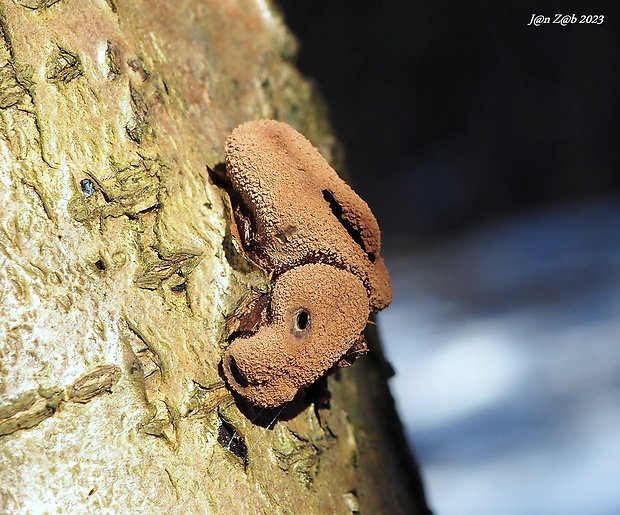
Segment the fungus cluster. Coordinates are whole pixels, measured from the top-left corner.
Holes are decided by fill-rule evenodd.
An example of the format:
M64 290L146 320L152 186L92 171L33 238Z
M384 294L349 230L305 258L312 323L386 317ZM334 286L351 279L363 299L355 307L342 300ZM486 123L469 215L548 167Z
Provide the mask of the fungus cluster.
M223 357L223 369L230 386L255 405L274 407L291 400L299 389L310 384L338 362L347 363L343 356L360 354L365 347L360 336L371 312L379 311L389 304L392 293L390 279L380 252L380 231L376 220L367 204L344 182L306 138L285 123L269 120L244 123L232 132L225 146L226 169L234 191L235 215L244 248L250 257L272 273L272 287L269 301L259 303L265 307L264 322L251 334L243 334L234 339Z

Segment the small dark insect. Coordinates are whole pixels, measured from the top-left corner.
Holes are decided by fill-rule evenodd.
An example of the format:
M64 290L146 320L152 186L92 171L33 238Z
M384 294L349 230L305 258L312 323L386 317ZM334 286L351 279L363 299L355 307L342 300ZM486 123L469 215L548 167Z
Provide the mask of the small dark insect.
M95 190L95 186L93 182L89 179L83 179L80 181L80 185L85 197L88 198L92 196L94 194Z
M182 283L181 283L171 287L171 290L175 292L182 292L186 290L186 283L184 282Z
M239 436L235 429L229 424L220 418L220 423L217 440L219 444L242 460L244 467L247 467L247 457L248 451L245 443L241 436Z

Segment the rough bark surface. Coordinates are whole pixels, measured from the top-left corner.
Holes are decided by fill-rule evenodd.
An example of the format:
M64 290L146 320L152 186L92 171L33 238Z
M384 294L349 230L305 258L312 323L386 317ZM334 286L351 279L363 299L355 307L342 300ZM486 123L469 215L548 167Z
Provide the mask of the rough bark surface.
M296 44L271 6L260 0L190 0L175 2L112 0L0 0L0 513L8 513L354 513L415 512L401 475L411 471L384 458L390 451L374 426L354 375L347 371L329 379L330 409L308 406L271 424L252 422L225 388L219 370L227 319L252 293L266 290L269 278L242 255L229 231L230 207L223 192L210 182L205 168L223 162L223 144L229 132L243 120L277 117L306 134L330 161L336 146L310 88L292 65Z

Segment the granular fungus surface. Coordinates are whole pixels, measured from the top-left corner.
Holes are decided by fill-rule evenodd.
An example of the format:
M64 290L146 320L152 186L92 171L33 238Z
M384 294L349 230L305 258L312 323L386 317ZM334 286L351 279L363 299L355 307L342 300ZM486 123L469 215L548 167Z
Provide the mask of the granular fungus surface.
M390 303L392 295L390 278L380 253L380 229L369 207L339 176L307 139L287 124L271 120L260 120L246 123L235 129L227 140L225 151L227 173L240 206L235 211L244 247L249 256L273 274L270 303L262 302L266 310L265 322L252 334L239 336L232 342L223 359L224 372L231 387L255 404L262 406L277 406L292 399L299 389L315 381L351 350L357 355L366 349L361 335L370 313L381 310Z

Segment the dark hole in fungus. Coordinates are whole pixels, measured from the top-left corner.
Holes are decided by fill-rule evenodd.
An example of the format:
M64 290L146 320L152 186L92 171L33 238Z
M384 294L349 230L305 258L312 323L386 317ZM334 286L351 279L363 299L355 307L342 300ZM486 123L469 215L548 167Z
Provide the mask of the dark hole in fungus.
M238 386L242 388L246 388L249 384L248 380L246 378L239 369L233 356L230 356L228 362L228 366L231 373L234 379Z
M351 237L362 249L366 254L371 263L374 263L376 257L374 253L367 250L365 243L359 231L351 225L351 223L343 217L343 210L341 205L337 201L333 195L329 190L322 190L323 197L328 203L332 212Z
M309 325L310 319L310 315L307 311L303 310L296 314L295 319L295 328L299 331L303 331L307 329Z
M102 270L102 271L106 269L105 265L102 260L99 260L95 262L95 265L97 269Z

